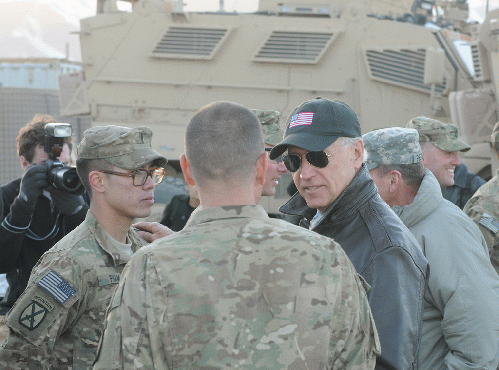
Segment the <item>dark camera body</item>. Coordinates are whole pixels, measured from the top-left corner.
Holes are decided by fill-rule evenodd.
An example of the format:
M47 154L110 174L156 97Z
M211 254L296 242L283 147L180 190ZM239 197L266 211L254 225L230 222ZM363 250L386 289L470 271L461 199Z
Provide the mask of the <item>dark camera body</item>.
M59 161L46 160L46 164L48 168L47 173L49 184L56 189L64 191L68 193L78 194L82 194L84 190L83 186L74 167L70 167Z
M49 154L49 159L45 162L48 167L47 173L49 184L56 189L70 193L79 194L83 194L84 188L74 167L70 167L59 161L55 158L60 157L64 143L64 139L71 136L72 130L70 125L66 123L50 123L45 126L45 136L44 151Z

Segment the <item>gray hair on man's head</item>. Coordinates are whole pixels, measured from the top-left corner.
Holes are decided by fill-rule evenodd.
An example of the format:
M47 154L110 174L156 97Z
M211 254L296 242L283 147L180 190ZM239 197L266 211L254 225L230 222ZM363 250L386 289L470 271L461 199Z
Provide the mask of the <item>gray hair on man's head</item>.
M395 170L399 172L407 185L413 188L419 188L422 182L425 175L425 169L422 162L410 164L402 164L380 165L378 166L380 178L391 172L389 171Z
M341 143L344 148L347 148L354 144L356 142L360 140L361 142L362 138L363 137L341 137Z
M194 116L187 127L185 141L186 157L190 164L192 174L198 185L202 184L202 179L209 180L221 180L226 181L233 179L245 178L252 175L257 161L264 151L264 144L262 130L259 120L249 109L239 104L228 102L216 102L207 105L199 110Z

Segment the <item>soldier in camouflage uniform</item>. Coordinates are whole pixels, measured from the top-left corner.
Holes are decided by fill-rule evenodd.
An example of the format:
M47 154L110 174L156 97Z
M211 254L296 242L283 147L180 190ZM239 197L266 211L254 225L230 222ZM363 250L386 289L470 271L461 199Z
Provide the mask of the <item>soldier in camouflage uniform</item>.
M165 236L172 234L172 231L179 231L184 227L188 218L195 208L190 207L187 203L190 198L186 194L173 197L172 202L176 200L175 204L169 204L165 209L160 224L168 227L165 228L155 222L147 222L143 221L133 225L139 229L139 233L146 241L151 242ZM279 124L280 114L278 111L252 109L251 111L257 116L262 126L265 147L265 151L270 152L274 145L278 143L282 138L284 132ZM274 196L276 190L275 189L282 174L288 172L281 157L274 160L268 159L268 164L265 183L262 190L262 196ZM186 220L166 221L171 220L179 213L181 213L180 217ZM170 206L176 206L181 209L174 209ZM182 227L171 227L176 224Z
M268 110L262 110L252 109L252 111L257 117L261 123L264 137L265 151L270 152L275 145L282 139L284 132L279 125L280 114L278 111ZM288 172L284 164L281 156L273 160L268 159L268 165L267 170L266 181L263 187L262 194L264 196L273 196L275 193L275 189L282 174Z
M419 370L448 369L495 369L499 361L499 279L488 259L487 248L480 232L474 223L455 205L443 198L436 178L428 169L424 170L417 130L395 127L373 131L363 136L367 157L366 164L381 196L392 208L417 239L430 265L429 281L423 304L423 318L421 347L419 353Z
M27 288L10 311L5 321L10 330L9 335L0 348L0 369L90 369L96 357L98 343L104 327L105 312L119 280L121 271L133 253L147 243L130 227L135 217L145 217L149 215L153 204L154 186L161 181L165 170L157 166L164 166L166 159L151 149L151 130L145 127L132 129L123 127L109 126L92 128L84 132L84 138L78 147L77 171L90 197L90 209L83 223L62 239L43 255L33 270Z
M438 181L442 189L443 197L453 203L462 209L466 203L470 198L485 182L481 177L468 171L466 165L461 163L458 152L465 152L470 150L470 146L462 141L458 137L458 127L452 124L446 124L437 120L421 116L413 119L406 126L417 130L419 134L419 138L423 155L423 166L431 171Z
M466 204L463 211L477 223L486 241L490 255L491 263L499 274L499 168L494 176L491 180L481 187L478 190L470 200ZM491 137L491 146L499 159L499 121L494 128Z
M258 203L265 180L267 160L260 125L249 109L233 103L221 102L211 104L198 111L186 129L186 154L181 156L181 165L187 182L198 186L202 206L193 213L183 231L157 241L137 252L126 266L108 312L107 323L95 369L273 369L372 369L380 346L362 282L345 254L336 242L281 220L270 219Z

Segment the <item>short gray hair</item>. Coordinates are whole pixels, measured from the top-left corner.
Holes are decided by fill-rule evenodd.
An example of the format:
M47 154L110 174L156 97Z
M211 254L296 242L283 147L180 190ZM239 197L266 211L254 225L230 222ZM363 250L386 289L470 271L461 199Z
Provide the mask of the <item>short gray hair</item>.
M190 164L193 177L201 184L203 179L227 181L234 178L245 178L253 173L257 160L264 151L264 144L261 124L255 115L247 108L239 104L228 102L214 102L200 109L191 120L187 127L185 139L186 156Z
M380 177L382 177L389 173L390 171L395 170L401 173L402 177L409 187L418 188L421 184L425 175L425 169L422 162L417 162L419 163L407 164L378 165L380 166L376 167L379 169Z

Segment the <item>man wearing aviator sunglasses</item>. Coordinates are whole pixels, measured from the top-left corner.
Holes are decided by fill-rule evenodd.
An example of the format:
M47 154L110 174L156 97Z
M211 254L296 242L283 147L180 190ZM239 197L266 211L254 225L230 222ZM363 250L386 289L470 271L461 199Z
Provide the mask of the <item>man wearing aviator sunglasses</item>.
M343 102L318 98L303 103L294 110L288 118L286 131L283 140L274 147L269 155L271 159L283 155L285 167L293 174L293 179L298 191L280 210L284 213L302 217L301 224L323 235L331 237L341 245L357 270L371 287L367 293L381 343L381 356L400 370L415 368L420 339L422 303L427 280L427 262L412 234L381 199L373 182L363 162L364 152L359 121L354 111Z
M131 128L112 126L87 129L77 149L77 171L90 199L90 208L83 223L66 236L42 256L32 273L27 288L6 317L6 324L11 329L9 336L0 351L0 368L5 369L28 369L33 358L37 358L37 366L45 368L68 368L91 369L97 353L97 346L104 327L105 312L119 281L121 272L133 253L147 244L131 226L135 218L149 216L154 200L154 188L163 178L166 159L151 148L152 131L148 127Z

